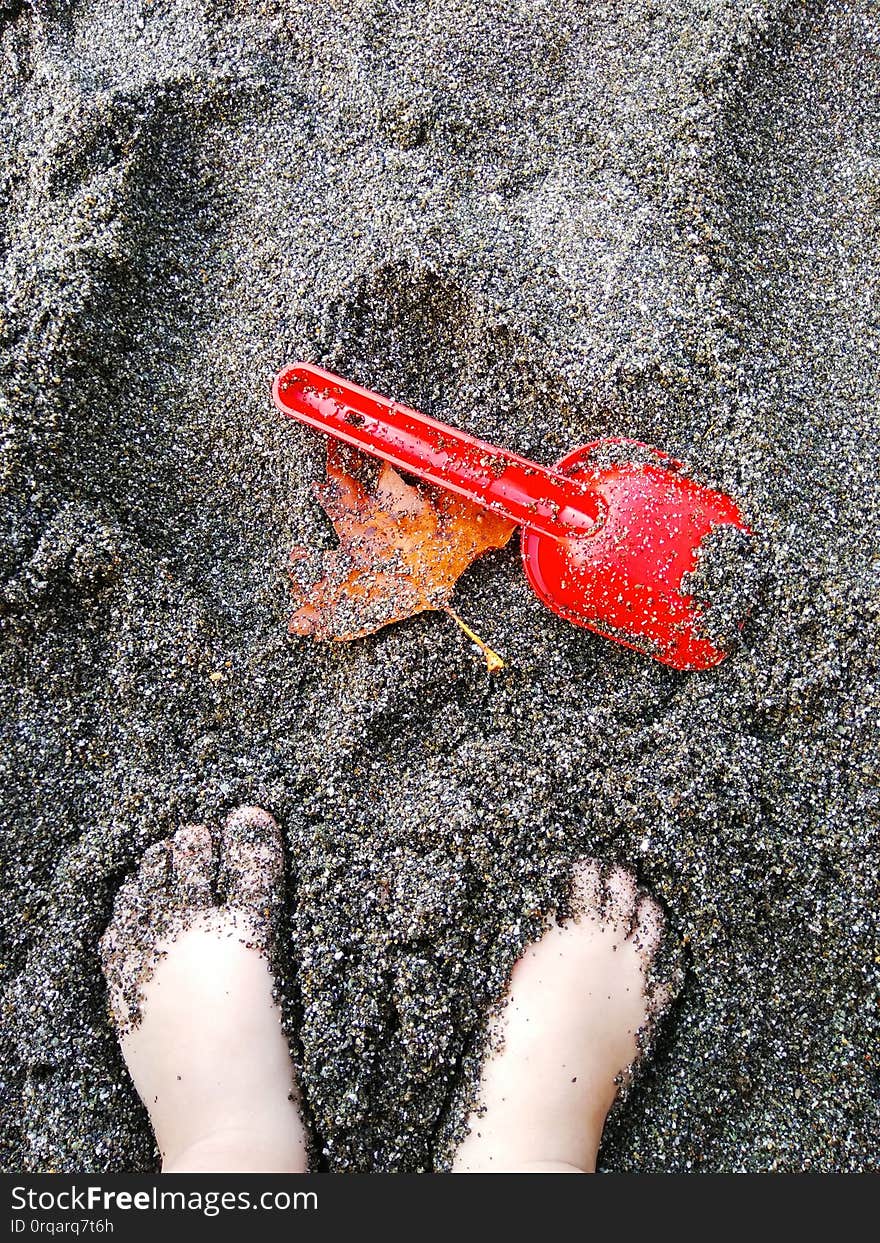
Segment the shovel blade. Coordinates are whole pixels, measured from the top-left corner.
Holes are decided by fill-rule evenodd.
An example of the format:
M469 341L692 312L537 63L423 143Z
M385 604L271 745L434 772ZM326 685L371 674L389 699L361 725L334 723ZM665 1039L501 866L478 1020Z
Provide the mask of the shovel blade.
M600 529L587 537L556 540L525 527L521 546L525 568L533 589L549 608L571 623L592 630L678 670L703 670L715 666L728 654L712 642L706 629L704 606L688 593L686 576L695 572L703 540L719 526L732 526L751 534L736 504L727 496L679 474L680 465L658 451L634 441L607 440L594 442L565 456L555 469L588 482L605 504L605 517Z

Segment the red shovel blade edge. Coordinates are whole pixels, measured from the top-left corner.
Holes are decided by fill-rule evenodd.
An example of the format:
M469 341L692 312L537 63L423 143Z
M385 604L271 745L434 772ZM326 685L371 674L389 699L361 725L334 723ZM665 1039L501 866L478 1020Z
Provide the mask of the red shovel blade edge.
M536 593L558 616L645 654L678 671L700 671L721 663L727 652L711 640L706 624L706 605L683 588L697 568L701 555L712 555L705 537L725 526L752 535L733 499L686 477L668 456L639 442L617 439L594 442L570 453L557 464L556 469L585 481L604 499L607 517L599 530L587 538L556 542L524 527L522 534L522 554L527 576ZM611 465L596 464L609 451L621 460Z

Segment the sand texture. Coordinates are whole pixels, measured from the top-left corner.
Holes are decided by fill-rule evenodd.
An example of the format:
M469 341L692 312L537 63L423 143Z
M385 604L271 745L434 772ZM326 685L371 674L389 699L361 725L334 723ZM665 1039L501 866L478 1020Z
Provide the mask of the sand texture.
M650 1068L608 1131L600 1167L622 1171L861 1170L878 1168L878 870L877 471L880 267L880 14L873 1L645 0L0 0L0 804L2 811L1 1165L22 1171L153 1170L154 1142L118 1054L96 951L117 889L147 847L189 820L216 822L237 802L263 804L284 828L292 870L287 907L288 993L303 1084L324 1169L413 1171L445 1165L475 1071L484 1019L524 941L565 896L569 862L584 853L624 862L664 905L687 965L685 984ZM628 435L660 446L736 496L759 534L761 574L739 648L715 671L683 676L553 616L530 592L514 541L464 574L453 607L508 663L494 677L450 618L429 612L347 645L289 636L288 550L333 542L310 488L323 474L323 440L272 410L272 374L297 357L321 364L544 463L597 436Z

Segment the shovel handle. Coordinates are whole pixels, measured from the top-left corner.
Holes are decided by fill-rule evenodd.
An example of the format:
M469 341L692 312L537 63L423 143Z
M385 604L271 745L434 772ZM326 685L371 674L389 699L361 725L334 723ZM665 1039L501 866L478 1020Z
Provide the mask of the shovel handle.
M280 371L273 384L273 399L280 412L345 442L423 480L453 491L517 524L560 540L592 534L604 521L605 503L587 483L568 477L436 421L414 409L389 400L321 368L299 362Z

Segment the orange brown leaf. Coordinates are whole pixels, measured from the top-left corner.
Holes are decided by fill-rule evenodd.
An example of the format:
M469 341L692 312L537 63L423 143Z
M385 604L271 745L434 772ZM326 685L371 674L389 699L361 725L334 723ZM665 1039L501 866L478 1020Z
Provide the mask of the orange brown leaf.
M291 578L298 607L290 622L290 632L322 639L350 640L365 636L391 623L424 611L445 609L464 570L483 552L506 545L515 528L512 522L449 491L424 483L408 483L388 464L378 462L333 440L327 443L327 481L313 487L315 497L332 522L339 540L339 547L319 552L297 547L291 553Z

